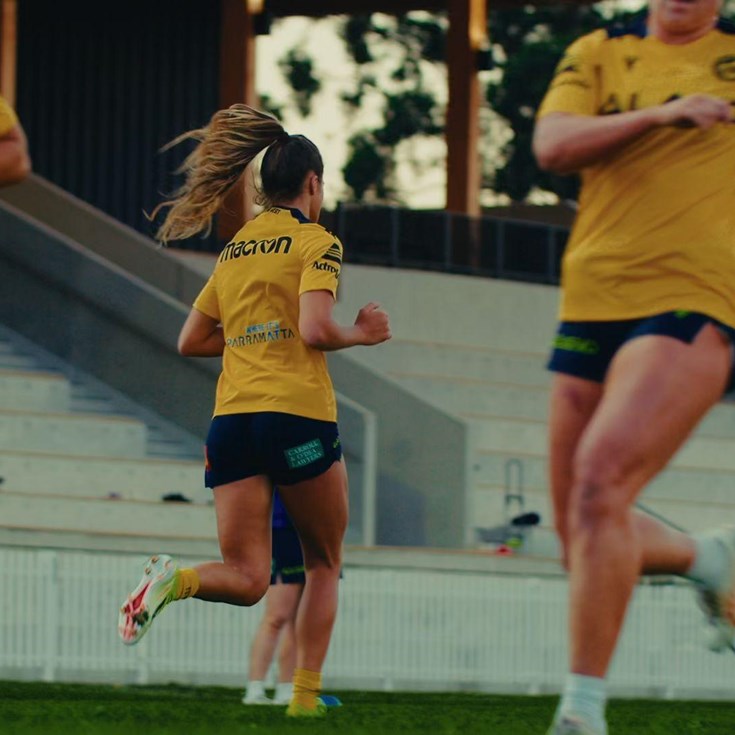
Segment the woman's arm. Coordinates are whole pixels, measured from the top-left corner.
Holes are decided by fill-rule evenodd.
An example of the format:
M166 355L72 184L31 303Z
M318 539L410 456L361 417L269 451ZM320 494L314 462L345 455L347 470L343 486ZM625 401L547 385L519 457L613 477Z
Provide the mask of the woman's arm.
M678 125L707 129L719 122L732 121L732 109L728 102L718 97L696 94L653 107L610 115L592 116L561 113L551 113L540 119L536 126L533 142L533 149L540 168L560 174L572 173L599 162L651 130L661 126Z
M334 321L332 314L335 301L331 292L324 290L304 292L300 297L299 332L307 346L324 351L333 351L357 345L373 345L388 340L391 335L387 313L382 310L378 304L372 302L363 307L359 312L354 325L347 327L340 325Z
M178 349L181 355L202 357L221 356L224 350L224 334L218 320L211 317L196 309L192 308L181 330L178 340Z
M31 165L26 138L21 126L17 125L0 137L0 186L18 183L27 177L31 170Z

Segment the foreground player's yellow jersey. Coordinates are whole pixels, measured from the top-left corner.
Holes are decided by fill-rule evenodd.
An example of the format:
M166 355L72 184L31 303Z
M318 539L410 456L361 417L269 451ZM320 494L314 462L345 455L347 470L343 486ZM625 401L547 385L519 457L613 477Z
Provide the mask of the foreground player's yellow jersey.
M617 320L641 317L675 309L701 312L735 327L735 124L719 123L709 130L673 126L654 129L614 154L583 171L580 209L563 261L561 318L565 320ZM657 105L676 98L697 93L719 96L735 105L735 29L722 21L715 30L687 45L667 45L646 34L644 24L619 32L599 30L576 41L565 53L539 111L539 118L555 111L583 115L607 115Z
M0 96L0 136L3 136L18 124L18 120L13 110L3 97Z
M328 421L336 421L336 403L324 352L308 347L298 332L299 296L305 292L323 290L336 294L342 259L342 244L323 227L306 219L299 210L275 207L263 212L243 227L221 253L211 277L194 303L194 308L222 323L225 340L222 371L218 383L214 415L274 411Z

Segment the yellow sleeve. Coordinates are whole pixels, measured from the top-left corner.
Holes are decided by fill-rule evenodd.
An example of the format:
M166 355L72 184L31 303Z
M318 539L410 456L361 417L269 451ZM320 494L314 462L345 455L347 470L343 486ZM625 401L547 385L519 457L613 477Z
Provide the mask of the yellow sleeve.
M557 66L552 80L537 114L537 118L556 112L583 115L595 115L597 106L599 67L598 54L601 44L606 37L605 30L599 30L582 37L569 46Z
M4 98L0 97L0 137L5 135L18 124L18 118L13 110Z
M207 282L195 300L193 306L197 310L214 319L221 320L218 297L214 280L214 275L211 275Z
M341 270L343 249L339 240L323 228L313 234L309 234L303 243L302 250L302 269L300 282L299 295L309 291L324 290L330 291L335 299Z

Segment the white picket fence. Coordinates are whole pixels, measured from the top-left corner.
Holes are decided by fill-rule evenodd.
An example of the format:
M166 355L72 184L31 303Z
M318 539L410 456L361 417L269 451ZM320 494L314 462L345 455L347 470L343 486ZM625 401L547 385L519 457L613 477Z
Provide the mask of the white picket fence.
M325 673L325 683L332 688L497 691L528 693L558 691L566 668L566 584L563 580L393 569L347 568L341 586L341 606ZM123 647L116 635L117 608L129 589L138 581L141 557L75 552L0 548L0 677L45 680L242 684L247 676L247 649L261 612L194 600L172 605L160 616L150 634L136 647ZM670 697L735 698L735 654L717 655L705 650L701 644L702 620L689 589L676 585L638 588L610 678L611 690L620 694Z

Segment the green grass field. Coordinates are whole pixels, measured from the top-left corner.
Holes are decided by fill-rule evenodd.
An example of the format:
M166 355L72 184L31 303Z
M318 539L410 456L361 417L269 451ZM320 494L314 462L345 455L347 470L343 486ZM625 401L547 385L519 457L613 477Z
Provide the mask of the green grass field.
M224 688L194 688L174 686L125 687L0 682L0 735L235 735L278 733L337 733L351 735L544 735L557 699L548 697L518 697L469 694L436 694L337 692L345 705L331 710L326 719L315 722L285 720L282 707L245 707L240 702L241 691ZM615 700L609 706L610 735L733 735L735 731L735 703L621 701Z

